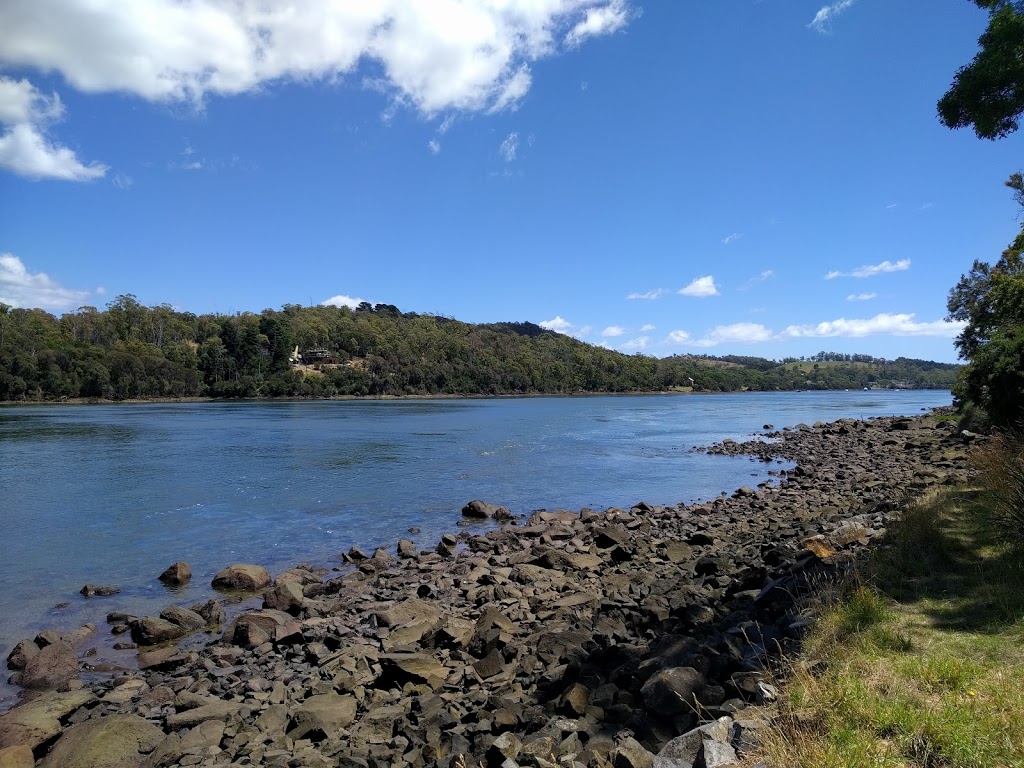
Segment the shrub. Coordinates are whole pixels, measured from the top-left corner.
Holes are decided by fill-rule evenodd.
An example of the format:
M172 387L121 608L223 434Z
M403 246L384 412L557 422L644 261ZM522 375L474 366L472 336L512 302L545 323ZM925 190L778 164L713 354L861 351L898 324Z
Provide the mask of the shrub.
M989 498L993 522L1007 542L1024 549L1024 434L1014 431L1007 431L995 435L973 452L972 461L980 474L983 490Z

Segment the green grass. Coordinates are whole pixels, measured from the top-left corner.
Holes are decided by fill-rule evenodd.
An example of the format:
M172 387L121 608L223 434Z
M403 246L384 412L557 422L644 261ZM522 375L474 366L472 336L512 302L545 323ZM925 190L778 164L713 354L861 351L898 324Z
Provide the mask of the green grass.
M881 766L934 768L1024 766L1024 558L994 526L988 497L976 492L947 492L916 503L886 535L884 543L873 550L857 585L836 603L820 610L816 626L805 644L804 656L825 664L796 664L784 685L780 713L760 758L775 767L850 768Z

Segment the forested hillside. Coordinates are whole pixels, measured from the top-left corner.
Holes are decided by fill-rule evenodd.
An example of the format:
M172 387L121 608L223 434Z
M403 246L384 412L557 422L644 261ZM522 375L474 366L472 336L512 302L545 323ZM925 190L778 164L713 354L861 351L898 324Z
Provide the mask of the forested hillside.
M627 355L585 343L530 323L468 324L444 317L404 313L392 305L363 303L357 308L286 305L281 310L231 315L197 315L176 311L168 306L144 307L132 295L120 296L101 311L88 306L58 318L42 310L15 309L0 303L0 400L123 399L173 397L256 397L357 395L502 394L655 391L682 389L710 391L884 387L952 388L959 366L904 359L885 361L863 356L847 361L821 352L820 361L783 363L748 357L673 356L661 359L642 355ZM305 353L301 366L288 361L296 345Z

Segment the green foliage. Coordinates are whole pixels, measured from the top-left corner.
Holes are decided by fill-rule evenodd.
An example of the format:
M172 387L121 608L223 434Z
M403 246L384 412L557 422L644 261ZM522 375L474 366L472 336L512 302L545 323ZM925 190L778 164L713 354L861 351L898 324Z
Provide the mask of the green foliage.
M947 389L952 387L958 367L903 359L888 361L860 356L857 363L837 359L832 366L810 373L761 358L737 357L675 356L663 359L619 353L584 343L530 323L467 324L449 318L402 312L392 305L363 303L358 309L285 305L280 311L200 316L177 312L167 305L147 308L130 295L116 297L103 312L88 306L58 318L42 311L0 307L0 400L51 400L76 397L116 399L205 396L222 397L307 397L668 391L683 388L705 391L860 388L874 383ZM327 359L293 369L288 358L295 347L324 350Z
M955 343L961 354L969 363L963 371L954 391L961 401L981 406L995 426L1006 427L1018 425L1024 415L1024 258L1024 228L1005 251L994 266L976 260L971 269L950 292L947 304L950 319L965 322L965 326ZM1024 179L1018 172L1006 184L1016 192L1017 201L1024 203Z
M1005 0L973 0L981 7L990 10L988 27L979 39L980 50L971 63L958 70L950 88L937 104L940 121L949 128L957 129L972 125L978 137L993 140L1004 137L1018 129L1018 118L1024 110L1024 3Z

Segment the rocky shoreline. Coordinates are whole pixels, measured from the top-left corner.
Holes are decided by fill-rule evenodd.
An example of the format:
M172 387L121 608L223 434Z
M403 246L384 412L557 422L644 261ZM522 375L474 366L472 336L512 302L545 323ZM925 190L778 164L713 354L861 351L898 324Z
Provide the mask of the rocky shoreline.
M226 625L222 605L170 606L158 617L109 616L110 627L140 645L137 670L103 672L75 650L97 630L87 627L63 636L49 630L19 644L8 660L18 683L39 693L0 717L0 768L31 766L472 766L728 766L756 741L761 709L774 699L774 661L796 647L808 624L799 599L843 571L906 501L935 485L966 481L966 444L951 423L923 417L839 421L766 433L769 441L725 442L704 450L763 461L790 460L797 466L777 472L781 480L691 506L539 512L484 534L447 535L429 552L402 541L395 552L349 553L354 568L326 582L323 573L295 567L272 580L253 565L239 571L250 589L264 594L264 608L241 613ZM474 502L465 514L505 516L501 508Z

